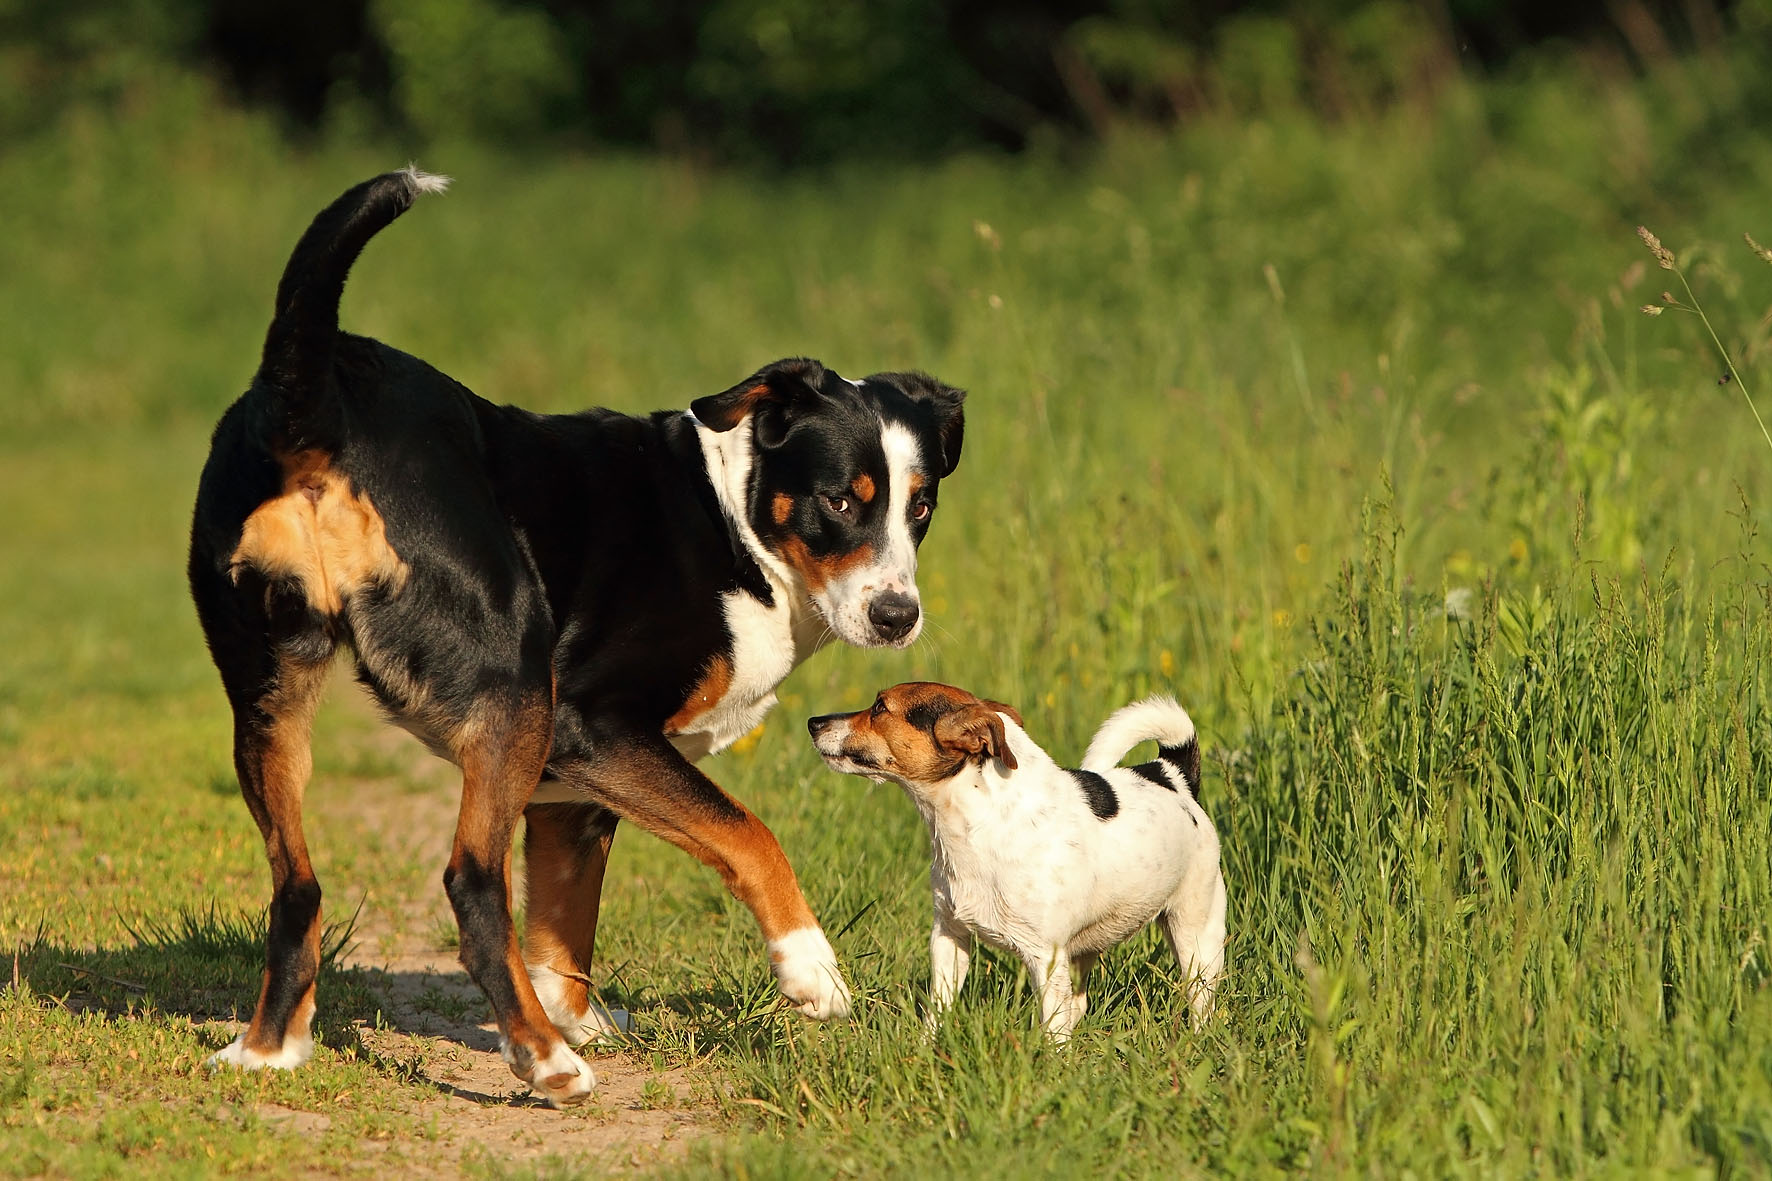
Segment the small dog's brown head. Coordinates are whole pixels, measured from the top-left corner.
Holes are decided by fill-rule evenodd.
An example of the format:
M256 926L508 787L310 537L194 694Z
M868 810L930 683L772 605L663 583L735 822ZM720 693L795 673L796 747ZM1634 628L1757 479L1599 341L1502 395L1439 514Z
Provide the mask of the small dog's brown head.
M1008 770L1018 765L1007 741L1001 714L1021 725L1020 716L1013 708L943 684L912 681L881 691L871 708L851 714L834 714L811 718L807 724L819 753L834 770L880 779L889 778L908 786L944 781L961 771L970 760L1000 759Z

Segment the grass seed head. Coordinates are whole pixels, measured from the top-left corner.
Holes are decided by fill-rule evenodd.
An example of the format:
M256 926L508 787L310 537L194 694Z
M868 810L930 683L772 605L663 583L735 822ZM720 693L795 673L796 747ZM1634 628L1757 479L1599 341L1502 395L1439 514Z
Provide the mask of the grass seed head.
M1759 257L1768 263L1772 263L1772 250L1762 246L1749 234L1744 233L1743 237L1750 249Z
M1661 269L1675 270L1675 257L1672 251L1665 248L1657 237L1644 226L1639 225L1637 232L1656 260Z
M1661 305L1653 304L1644 304L1640 309L1642 313L1651 316L1657 316L1661 315L1664 309Z

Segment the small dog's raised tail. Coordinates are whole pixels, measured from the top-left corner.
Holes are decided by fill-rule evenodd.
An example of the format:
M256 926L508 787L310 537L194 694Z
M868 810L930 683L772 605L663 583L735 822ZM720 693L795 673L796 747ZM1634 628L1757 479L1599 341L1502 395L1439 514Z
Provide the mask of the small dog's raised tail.
M420 194L444 192L450 182L448 177L427 174L412 166L367 180L346 191L312 221L293 251L278 286L273 320L268 331L258 376L259 383L277 395L272 424L282 446L294 451L307 444L304 422L325 399L338 327L337 313L347 274L369 239L407 210Z
M1081 764L1083 770L1101 773L1115 768L1129 751L1143 741L1156 740L1160 758L1183 777L1190 792L1198 798L1201 779L1201 757L1195 728L1187 712L1169 696L1154 696L1123 707L1106 720L1095 735Z

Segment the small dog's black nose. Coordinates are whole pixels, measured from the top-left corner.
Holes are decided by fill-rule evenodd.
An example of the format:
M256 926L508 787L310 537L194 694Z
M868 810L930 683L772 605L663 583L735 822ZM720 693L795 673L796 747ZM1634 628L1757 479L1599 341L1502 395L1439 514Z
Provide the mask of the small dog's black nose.
M842 715L824 715L809 718L807 724L808 729L810 734L815 737L831 723Z
M880 637L887 642L894 642L904 637L918 621L919 607L917 600L910 596L899 592L888 592L875 599L868 607L868 617Z

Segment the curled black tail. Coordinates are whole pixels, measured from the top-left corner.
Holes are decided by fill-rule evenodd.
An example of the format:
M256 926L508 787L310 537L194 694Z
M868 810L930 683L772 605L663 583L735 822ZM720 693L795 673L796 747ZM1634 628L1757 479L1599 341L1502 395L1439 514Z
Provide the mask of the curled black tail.
M346 191L315 218L296 245L279 283L274 318L268 330L257 383L274 394L273 427L284 447L297 450L309 441L310 422L325 400L338 328L337 313L347 274L369 239L407 210L421 193L445 191L450 180L409 168L375 177Z
M1140 742L1154 740L1158 743L1159 759L1178 772L1185 780L1189 791L1197 798L1200 790L1201 756L1195 728L1189 716L1172 698L1156 696L1125 706L1104 722L1091 743L1082 763L1084 769L1099 773L1112 769Z
M1182 744L1175 746L1159 743L1158 754L1160 759L1180 771L1185 778L1189 790L1197 800L1200 794L1202 769L1201 753L1197 737L1190 736Z

